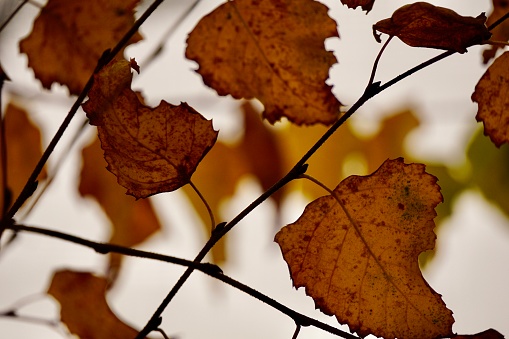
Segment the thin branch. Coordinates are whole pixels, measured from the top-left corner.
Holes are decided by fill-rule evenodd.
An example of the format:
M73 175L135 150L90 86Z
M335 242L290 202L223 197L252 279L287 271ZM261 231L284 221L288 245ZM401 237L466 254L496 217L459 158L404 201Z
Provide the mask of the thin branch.
M8 187L8 173L7 152L7 148L5 122L5 115L0 111L0 157L2 173L1 179L2 187L2 191L0 192L3 196L3 204L0 208L1 216L5 215L11 202L12 197L11 192ZM1 111L2 105L2 91L4 83L8 78L2 69L0 69L0 109Z
M213 265L215 270L220 270L216 265L210 264L197 264L192 261L151 252L139 250L122 246L109 243L101 243L85 239L65 233L53 230L18 224L14 224L12 225L8 225L7 228L17 232L21 231L40 234L63 240L87 247L88 247L100 254L117 253L129 256L156 260L189 267L191 266L199 270L210 270Z
M9 220L12 219L24 202L32 195L36 188L37 182L37 178L41 172L47 161L69 125L93 84L93 73L84 88L78 97L48 146L47 147L20 194L4 218L0 227L0 237L6 223L9 223ZM151 5L133 25L130 29L121 39L111 51L106 51L99 61L94 73L98 72L103 67L111 61L132 37L136 33L140 27L164 0L155 0Z
M297 338L299 334L301 329L301 325L300 324L296 324L296 329L292 337L292 339L297 339Z
M509 18L509 12L508 12L505 14L488 27L488 30L491 31L496 27L501 24L501 23Z
M19 4L17 8L12 12L6 20L0 27L0 32L4 31L3 30L10 22L16 15L21 9L25 4L29 2L29 0L24 0L23 2Z
M161 261L175 264L183 266L191 267L209 276L219 280L261 301L284 314L292 318L295 322L301 326L313 326L333 334L349 339L359 339L358 337L295 311L264 294L228 276L224 275L222 271L218 266L208 263L196 263L192 261L151 252L143 251L112 244L95 242L60 232L36 227L15 224L7 227L15 231L27 232L44 235L67 241L94 249L98 254L116 253L136 257ZM153 331L160 331L158 326Z
M211 224L211 231L213 231L216 225L214 215L212 210L210 206L207 202L205 198L191 180L190 179L189 183L200 199L203 203L207 210L210 218Z

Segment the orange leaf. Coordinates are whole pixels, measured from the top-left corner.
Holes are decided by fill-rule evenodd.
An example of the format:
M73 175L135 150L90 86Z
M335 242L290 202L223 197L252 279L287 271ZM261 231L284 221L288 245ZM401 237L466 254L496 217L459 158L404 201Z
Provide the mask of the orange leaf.
M493 0L493 9L488 18L486 24L488 27L491 25L509 11L509 1L505 0ZM493 35L492 36L491 40L498 41L509 41L509 20L505 20L491 31ZM492 45L483 50L483 62L486 64L493 58L495 57L497 50L502 47L498 45Z
M369 12L372 8L374 4L375 0L341 0L342 3L350 8L354 8L354 9L360 6L361 6L361 8L367 12Z
M221 5L200 21L189 36L186 57L197 62L199 66L198 71L207 85L215 89L220 96L230 94L235 98L256 98L262 102L265 107L264 116L270 123L274 123L284 117L297 124L312 124L317 123L330 124L338 118L340 103L333 95L330 86L324 83L328 77L329 68L336 62L332 52L325 51L323 42L326 38L338 36L336 24L327 14L327 6L311 0L233 0Z
M144 198L154 194L175 190L188 183L198 164L214 144L218 133L213 129L211 121L207 120L185 103L176 106L163 101L154 109L142 104L136 93L130 89L132 78L129 61L121 60L112 62L94 76L94 84L89 93L89 100L82 105L92 125L97 125L102 148L105 152L105 158L108 163L108 169L117 176L119 184L127 188L127 193L139 198Z
M61 305L61 319L67 326L72 333L84 339L117 339L134 338L138 332L118 319L108 306L105 296L107 281L104 279L85 272L75 272L67 270L62 270L55 273L48 291Z
M5 138L7 145L7 185L14 200L21 192L38 161L42 155L41 134L39 128L31 122L26 111L10 103L6 109L4 120L5 128ZM4 188L0 179L0 208L4 203ZM37 180L43 180L46 176L46 172L44 169L39 176ZM0 166L0 177L2 176L3 166Z
M477 121L482 121L484 124L484 131L485 135L489 135L493 143L498 147L505 143L509 142L509 98L507 94L509 91L509 52L506 52L498 57L481 78L475 88L471 101L478 102L478 112L476 116Z
M131 197L126 196L122 187L118 185L113 175L105 170L106 164L100 146L99 139L96 138L94 142L82 150L83 165L79 187L79 191L82 196L90 196L96 200L104 211L110 220L113 228L111 236L109 241L115 244L130 247L141 243L161 228L159 221L151 204L150 200L146 199L136 201ZM110 279L114 280L119 270L122 256L114 253L111 253L109 268L110 275Z
M425 2L418 2L413 4L405 5L394 12L391 18L379 21L373 27L373 32L377 41L381 41L376 31L397 37L409 46L418 47L424 47L451 50L461 53L467 52L466 48L480 43L490 38L491 34L487 29L485 25L486 17L484 13L475 18L462 16L449 9L435 6Z
M403 158L394 160L388 160L374 173L365 177L351 176L341 182L334 190L334 196L329 195L318 199L309 204L300 218L277 233L275 239L280 246L285 260L288 264L294 285L298 288L303 286L322 312L336 317L340 323L347 323L351 330L362 336L370 334L386 338L434 338L452 335L453 313L446 308L440 297L424 280L418 265L418 255L424 251L433 249L436 236L433 231L436 205L442 201L437 179L424 171L424 164L404 164Z
M131 27L134 22L133 11L139 0L76 0L72 1L64 0L49 0L40 13L29 36L20 42L20 51L27 54L30 66L44 87L49 89L55 81L68 87L71 94L79 94L95 69L98 60L106 49L112 48ZM141 40L141 35L137 34L129 41L133 43Z
M504 336L497 331L493 329L488 329L488 330L472 335L459 335L454 337L454 339L504 339Z

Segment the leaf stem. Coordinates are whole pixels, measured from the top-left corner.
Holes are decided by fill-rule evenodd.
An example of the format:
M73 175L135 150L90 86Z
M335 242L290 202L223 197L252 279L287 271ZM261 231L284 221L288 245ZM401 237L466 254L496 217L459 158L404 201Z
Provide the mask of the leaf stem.
M377 56L374 62L374 63L370 77L369 81L368 82L368 87L373 84L379 61L380 61L382 55L386 48L392 39L394 37L392 36L393 35L389 36L385 43L384 43Z
M138 30L138 29L164 0L155 0L116 45L111 51L106 51L99 61L94 73L90 77L87 83L75 102L59 128L50 142L33 171L20 194L2 220L0 227L0 238L3 230L24 203L33 193L36 187L37 179L43 168L69 125L93 84L94 79L93 75L112 60Z
M141 258L156 260L193 268L211 277L219 280L261 301L293 319L299 327L304 326L313 326L333 334L349 339L359 339L358 337L295 311L264 294L228 276L224 275L222 271L218 266L208 263L198 263L188 260L156 253L138 250L113 244L96 242L60 232L36 227L17 224L8 225L8 229L19 232L21 231L44 235L67 241L93 249L99 254L116 253ZM160 332L159 326L152 330Z
M301 329L301 325L300 324L296 324L296 329L292 337L292 339L297 339L297 338L299 334Z
M190 179L189 183L190 185L196 193L205 206L207 210L211 220L211 231L213 231L216 225L214 215L212 210L210 206L207 202L205 198L199 190Z

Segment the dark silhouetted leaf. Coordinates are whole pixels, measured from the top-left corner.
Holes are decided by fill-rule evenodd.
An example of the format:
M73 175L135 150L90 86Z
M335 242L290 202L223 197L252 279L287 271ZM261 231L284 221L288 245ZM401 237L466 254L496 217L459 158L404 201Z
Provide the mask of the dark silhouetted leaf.
M372 8L374 4L375 0L341 0L342 3L350 8L354 8L354 9L360 6L361 8L367 12L369 12Z
M418 47L424 47L451 50L461 53L464 53L468 47L478 44L490 38L491 34L487 29L485 25L486 17L483 13L476 18L461 16L455 12L449 9L435 6L425 2L418 2L413 4L405 5L394 12L391 18L382 20L376 23L373 27L373 31L376 39L380 41L376 31L397 37L409 46Z

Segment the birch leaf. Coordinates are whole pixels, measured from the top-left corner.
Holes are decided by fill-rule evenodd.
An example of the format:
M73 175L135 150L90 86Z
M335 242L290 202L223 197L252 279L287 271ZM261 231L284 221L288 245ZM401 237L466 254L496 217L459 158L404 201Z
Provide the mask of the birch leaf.
M89 93L89 99L83 106L91 124L97 126L102 148L105 153L105 158L108 163L108 170L117 176L119 184L127 188L127 193L138 198L144 198L158 193L173 191L189 183L191 177L199 163L215 143L217 136L211 122L185 103L176 106L163 101L155 109L142 104L138 96L130 87L132 79L131 67L137 67L134 61L121 60L112 62L94 76L94 84Z
M435 212L434 208L442 201L437 179L424 171L424 164L406 164L400 159L388 160L374 173L365 177L351 176L342 181L333 191L334 195L324 196L310 203L297 221L284 227L277 233L275 238L289 267L294 287L305 287L306 293L314 299L317 308L329 315L335 315L340 323L347 324L362 337L371 334L388 339L433 338L451 336L454 319L439 295L427 283L422 276L418 263L418 256L421 252L433 249L436 237L433 231Z
M332 94L330 86L325 83L328 77L329 68L337 61L332 53L324 49L324 39L338 36L336 23L327 14L328 8L324 5L311 0L234 0L225 3L203 18L189 35L186 57L197 62L199 66L197 72L201 74L205 83L217 91L219 95L231 94L234 98L259 99L265 107L263 115L271 124L285 117L297 125L321 123L330 124L338 118L340 103Z

